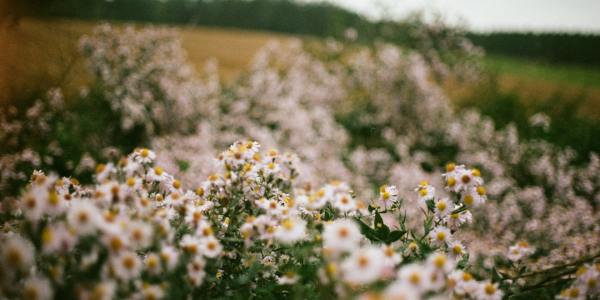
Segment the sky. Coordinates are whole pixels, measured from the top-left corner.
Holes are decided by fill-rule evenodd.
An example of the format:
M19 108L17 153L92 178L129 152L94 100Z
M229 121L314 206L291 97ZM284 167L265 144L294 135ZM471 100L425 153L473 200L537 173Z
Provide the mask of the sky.
M427 18L439 13L443 19L450 23L464 25L471 30L484 32L495 31L547 31L600 33L600 0L300 0L306 2L320 2L325 1L334 3L372 18L400 18L411 12L418 10L422 11Z

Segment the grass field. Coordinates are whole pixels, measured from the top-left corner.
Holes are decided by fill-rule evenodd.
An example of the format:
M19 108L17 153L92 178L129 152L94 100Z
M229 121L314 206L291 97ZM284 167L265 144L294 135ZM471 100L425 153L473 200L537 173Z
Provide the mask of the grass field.
M16 29L0 28L0 45L4 46L0 54L0 101L22 96L23 91L42 90L55 86L66 86L67 90L76 91L76 87L81 86L89 76L77 50L77 41L81 35L90 32L94 24L89 22L65 20L36 20L26 19ZM497 56L487 56L483 62L484 68L496 74L501 90L515 92L528 101L537 101L548 98L557 93L567 97L585 97L582 114L600 119L600 70L581 67L550 65L522 59ZM291 37L285 35L263 32L195 27L179 27L183 43L191 62L200 70L208 59L215 58L219 61L221 79L230 80L235 78L248 64L257 50L270 40L274 39L285 40ZM452 98L457 99L472 87L454 85L449 92Z
M518 58L488 55L483 61L484 68L496 75L501 89L507 91L514 91L525 99L533 101L539 101L557 94L567 98L584 97L582 114L594 118L600 118L600 69L569 65L557 65L539 62Z
M35 89L46 89L53 86L65 86L69 89L80 86L85 83L89 76L77 49L77 41L81 35L91 32L94 23L79 21L43 20L30 20L23 20L19 27L12 29L0 28L0 44L4 48L0 52L0 99L18 98L21 93ZM204 28L193 28L179 27L183 45L191 62L200 70L208 59L215 58L219 61L220 75L225 81L234 78L246 67L257 50L273 39L285 40L290 37L269 33L253 32L240 30Z

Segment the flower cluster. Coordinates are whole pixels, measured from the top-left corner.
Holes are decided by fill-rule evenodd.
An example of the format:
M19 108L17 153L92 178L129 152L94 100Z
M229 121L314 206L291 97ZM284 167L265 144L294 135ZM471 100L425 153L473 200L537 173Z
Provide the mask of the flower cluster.
M257 294L259 284L269 284L285 288L303 281L343 297L369 293L418 298L428 293L468 295L476 299L499 299L501 293L494 284L478 281L462 270L468 262L467 249L451 235L460 225L455 220L466 214L468 208L463 196L473 187L466 182L454 200L438 200L433 194L427 201L431 207L426 213L425 233L406 230L402 221L396 227L385 224L380 213L390 213L402 220L402 204L393 186L384 186L370 204L356 199L354 193L346 183L332 182L320 188L296 188L293 182L298 175L291 154L281 154L275 150L261 152L259 143L248 141L235 143L215 158L218 171L199 183L195 190L185 189L182 183L155 163L157 156L152 150L141 148L117 161L96 165L96 185L84 187L73 178L59 177L36 171L5 226L0 253L2 295L9 297L21 296L30 299L50 299L57 295L70 294L82 299L141 298L156 299L201 293L238 292L232 285L252 272L258 276L245 283ZM442 201L456 207L443 214ZM482 187L481 178L471 173L473 183ZM466 173L464 166L456 166L455 172ZM385 283L386 289L376 288L376 282ZM418 189L434 190L423 183ZM315 269L302 270L309 265Z

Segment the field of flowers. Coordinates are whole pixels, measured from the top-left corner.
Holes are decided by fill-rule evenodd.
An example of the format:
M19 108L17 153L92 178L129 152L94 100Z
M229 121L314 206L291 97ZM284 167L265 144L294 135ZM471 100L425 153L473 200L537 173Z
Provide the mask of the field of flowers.
M58 87L36 98L0 108L0 229L0 299L276 299L597 299L600 295L600 158L595 152L583 158L573 150L539 139L522 139L513 124L498 129L494 122L475 110L455 110L442 89L446 78L478 78L480 51L459 33L434 37L430 28L414 32L423 42L418 50L407 50L391 44L360 45L352 41L356 33L348 29L347 40L271 42L257 53L250 68L228 84L219 80L217 62L210 61L200 73L190 63L175 29L154 27L116 28L104 23L79 40L79 48L94 79L74 96L68 96ZM531 130L544 132L554 120L541 113L530 117Z

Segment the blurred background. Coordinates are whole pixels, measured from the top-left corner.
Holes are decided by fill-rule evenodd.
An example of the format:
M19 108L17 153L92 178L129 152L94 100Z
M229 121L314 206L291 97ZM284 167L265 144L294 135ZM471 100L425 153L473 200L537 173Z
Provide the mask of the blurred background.
M462 35L469 39L483 55L478 56L475 62L481 70L475 79L452 78L443 82L445 91L458 108L478 108L483 114L492 117L499 128L513 121L524 136L531 134L527 128L529 117L541 111L555 120L547 138L556 144L571 147L587 156L590 151L599 150L600 116L600 3L592 0L562 1L558 0L496 1L456 0L451 1L339 0L319 1L309 0L99 0L3 0L0 9L0 101L4 103L19 103L36 97L53 87L61 87L67 96L89 81L89 72L83 65L76 41L103 20L117 25L126 23L170 25L179 29L183 45L191 62L199 69L212 57L219 61L219 76L226 81L233 81L246 68L257 50L273 39L287 40L293 37L316 41L328 38L351 39L356 43L366 45L383 41L393 43L409 49L452 48L444 43L449 35ZM452 49L444 54L452 61ZM427 45L423 44L422 35L428 35Z

